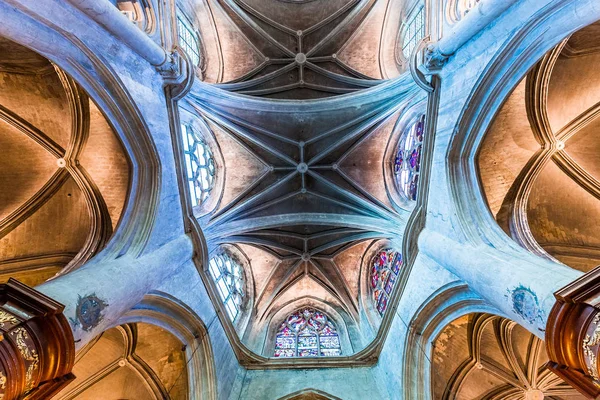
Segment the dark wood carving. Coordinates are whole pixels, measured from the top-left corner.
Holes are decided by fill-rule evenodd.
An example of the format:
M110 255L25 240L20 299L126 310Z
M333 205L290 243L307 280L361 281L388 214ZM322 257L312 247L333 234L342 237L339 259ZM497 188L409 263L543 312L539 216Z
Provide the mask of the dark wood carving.
M66 318L62 313L64 306L39 292L11 278L6 284L0 284L0 400L26 399L31 400L49 399L68 384L74 377L71 373L74 364L75 350L73 335Z
M594 399L600 397L600 371L598 361L600 346L600 268L599 266L555 293L557 301L550 313L547 323L546 332L546 344L549 360L547 367L587 397Z

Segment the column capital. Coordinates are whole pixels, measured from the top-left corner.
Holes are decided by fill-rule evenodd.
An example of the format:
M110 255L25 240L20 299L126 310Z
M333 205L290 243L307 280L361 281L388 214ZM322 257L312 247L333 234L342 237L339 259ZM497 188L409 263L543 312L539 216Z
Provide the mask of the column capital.
M69 383L74 377L71 373L74 364L75 350L73 335L67 320L62 313L64 306L39 292L11 278L6 284L0 284L0 399L9 400L25 398L29 400L48 399Z

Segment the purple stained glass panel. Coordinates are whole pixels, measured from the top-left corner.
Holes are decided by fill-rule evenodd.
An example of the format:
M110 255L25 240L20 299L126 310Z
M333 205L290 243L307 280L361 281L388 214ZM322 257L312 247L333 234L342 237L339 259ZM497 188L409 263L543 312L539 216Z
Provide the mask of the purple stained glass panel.
M399 150L396 156L394 164L394 171L397 175L400 172L403 167L404 159L403 150Z
M377 303L377 308L379 312L379 313L383 315L387 307L387 297L382 295L379 300L378 305Z
M416 200L418 184L418 175L414 175L410 182L408 192L408 194L411 200Z
M416 126L416 130L415 134L416 138L419 142L422 142L423 138L424 128L424 121L422 116L421 119L419 121Z
M409 160L409 163L412 169L417 169L418 171L418 166L420 159L420 147L416 147L418 148L412 150Z
M392 274L389 275L389 278L386 284L385 290L388 295L392 293L391 292L394 286L396 278L396 275L392 273Z
M372 293L375 307L382 316L385 311L390 297L393 292L402 263L402 255L398 252L391 249L383 249L373 257L373 262L376 266L371 269L370 283L373 289Z
M402 264L402 257L400 253L396 253L396 256L392 265L392 271L396 274L398 274L401 266Z
M372 269L371 274L371 284L372 288L376 288L377 287L377 283L379 279L379 275L377 271L377 267L375 265Z
M393 159L395 179L398 188L404 198L411 201L416 200L416 187L419 181L414 178L420 171L420 166L424 133L424 128L425 116L421 115L406 131L398 145L398 149Z

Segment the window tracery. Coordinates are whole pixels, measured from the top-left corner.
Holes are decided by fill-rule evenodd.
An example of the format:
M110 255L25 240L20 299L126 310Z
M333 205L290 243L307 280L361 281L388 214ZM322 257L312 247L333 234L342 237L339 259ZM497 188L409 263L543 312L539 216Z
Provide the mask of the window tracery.
M459 21L471 10L481 1L479 0L450 0L447 4L446 14L449 24L453 24Z
M374 304L380 315L383 316L385 312L398 277L403 261L401 253L389 248L380 251L372 258L369 278Z
M177 12L177 28L179 45L191 59L193 65L199 66L201 60L200 51L199 40L191 25L184 16Z
M214 281L222 301L231 320L234 321L238 315L242 306L244 298L245 284L244 274L242 264L227 252L222 252L212 257L209 263L209 268L210 274Z
M394 173L397 186L405 198L412 201L416 200L420 170L420 165L423 141L425 116L421 115L408 129L398 148L394 161Z
M417 10L412 13L406 23L404 30L402 46L402 51L406 59L408 59L420 40L425 36L425 15L424 6L420 5Z
M214 157L210 148L204 139L189 125L182 125L182 136L187 178L193 207L200 205L208 198L215 184L216 168Z
M335 325L323 312L310 308L304 308L293 313L281 324L276 335L275 344L274 357L286 358L293 357L317 357L338 356L342 354L339 336Z

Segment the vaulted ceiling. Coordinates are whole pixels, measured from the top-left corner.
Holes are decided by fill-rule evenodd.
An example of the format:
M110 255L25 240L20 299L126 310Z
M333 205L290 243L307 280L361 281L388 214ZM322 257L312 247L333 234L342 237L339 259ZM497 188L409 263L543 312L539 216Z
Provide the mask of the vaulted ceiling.
M250 259L255 292L253 319L255 323L266 320L282 307L306 299L318 300L339 310L357 323L359 319L360 269L363 256L370 244L379 239L392 239L399 246L412 206L393 201L384 178L385 163L391 164L400 132L407 124L406 112L423 106L423 96L408 73L400 76L407 68L397 57L397 38L402 8L389 2L368 0L300 1L213 0L206 2L182 1L182 9L192 20L199 19L204 53L201 67L206 84L195 84L187 99L187 108L203 121L208 135L214 135L223 164L221 173L225 180L218 204L210 215L201 219L204 233L210 248L224 244L236 244ZM394 40L382 40L385 31L392 29ZM213 18L202 23L206 12Z
M381 80L397 77L407 66L398 60L397 42L402 6L389 1L361 0L294 0L290 1L272 0L268 1L246 0L212 0L205 2L187 0L180 3L191 17L197 19L202 35L205 62L203 66L205 82L219 82L219 87L234 92L276 98L291 98L302 99L317 98L353 92L379 84Z
M203 229L205 236L211 245L227 243L242 244L253 257L252 267L256 289L256 315L261 318L276 304L280 306L300 297L309 295L339 305L351 316L358 317L358 295L360 260L368 242L381 238L401 238L410 211L393 203L387 193L383 176L385 150L400 115L416 92L414 85L406 80L401 80L359 96L322 102L272 104L232 96L222 99L209 89L192 94L191 104L212 129L223 151L226 179L223 198Z
M60 400L128 399L181 400L188 399L188 380L186 366L185 346L174 336L160 327L143 323L123 325L106 331L78 352L73 372L76 378L55 397Z
M32 286L41 283L64 268L76 268L102 248L108 240L120 217L129 185L129 166L118 139L101 113L71 78L44 58L29 50L12 42L0 38L0 152L0 280L7 280L10 275Z
M600 264L600 243L597 233L597 227L600 220L600 177L598 149L600 142L600 82L595 67L600 60L600 40L597 34L600 23L595 23L577 32L542 59L536 67L515 89L495 119L482 145L479 157L479 164L482 182L491 210L502 227L524 246L539 254L553 257L575 268L586 271Z
M547 359L544 342L515 323L498 316L486 314L470 314L457 319L446 326L434 341L431 371L433 398L442 400L461 399L502 400L536 400L546 399L583 400L584 397L543 366Z

